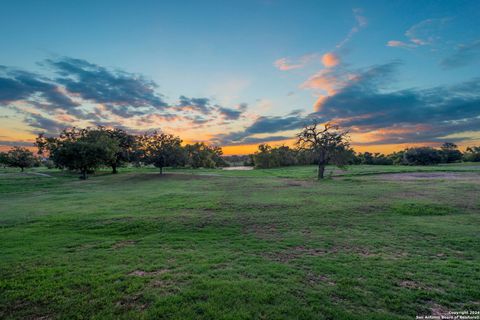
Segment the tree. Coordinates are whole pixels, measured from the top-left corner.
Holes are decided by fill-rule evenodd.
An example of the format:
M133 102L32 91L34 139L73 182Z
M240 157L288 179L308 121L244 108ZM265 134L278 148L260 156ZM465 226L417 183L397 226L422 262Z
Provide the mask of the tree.
M81 173L80 179L87 179L87 173L93 171L101 165L110 165L117 155L121 150L118 140L114 139L108 132L100 129L91 129L89 128L83 129L72 128L63 130L58 137L47 137L41 134L37 137L35 145L38 147L40 155L48 151L49 158L60 168L66 168L70 170L77 170Z
M406 164L404 158L405 150L400 151L394 152L388 155L388 157L392 162L395 165L402 165Z
M227 164L222 157L223 152L221 148L216 146L211 146L204 143L203 142L199 143L198 142L193 144L186 144L185 148L187 159L187 164L194 168L198 168L202 167L207 168L213 168L217 167L226 166Z
M163 174L163 167L176 166L185 163L185 154L181 145L182 141L179 137L169 134L155 131L149 134L147 133L138 138L138 142L140 147L141 157L142 161L146 164L151 164L160 169L160 174Z
M455 143L445 142L441 147L440 153L442 158L442 162L446 163L450 163L457 162L461 160L463 155L458 149L458 147Z
M262 144L258 146L258 151L253 154L253 159L255 167L260 168L272 168L277 167L288 166L297 164L297 151L283 145L278 147L272 147L267 144Z
M463 160L469 162L480 162L480 146L475 146L471 147L467 147L466 151L463 156Z
M110 129L103 127L98 127L97 131L98 130L103 132L116 141L118 145L118 152L115 153L112 158L107 160L107 164L112 168L112 174L118 173L117 168L123 165L123 164L132 160L135 154L136 142L135 136L129 134L125 131L121 129L117 128Z
M297 134L297 141L296 143L300 150L309 150L313 152L318 166L318 179L323 179L324 177L325 166L330 163L342 167L348 162L348 158L351 154L350 149L348 131L340 130L338 125L327 123L322 126L315 120L312 124L305 126L301 132Z
M0 152L0 165L1 165L5 168L7 167L9 162L8 161L8 154L5 152Z
M258 147L258 151L254 153L253 157L253 161L256 168L261 168L263 169L277 167L279 166L277 159L272 156L272 147L267 144L260 144Z
M24 168L29 168L34 166L37 160L32 152L25 148L19 147L12 147L14 148L7 152L7 158L6 156L8 166L15 167L19 167L23 173Z
M404 159L404 164L413 165L432 165L440 163L442 160L441 155L439 151L433 148L429 147L419 147L413 148L406 149L403 155Z

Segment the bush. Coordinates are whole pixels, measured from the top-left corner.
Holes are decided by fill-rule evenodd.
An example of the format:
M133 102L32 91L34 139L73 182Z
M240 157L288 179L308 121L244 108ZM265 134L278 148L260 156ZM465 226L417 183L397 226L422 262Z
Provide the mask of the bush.
M463 161L472 162L480 162L480 146L475 146L473 147L468 147L466 150L466 151L463 156Z
M441 163L442 159L441 155L439 151L433 148L429 147L420 147L416 148L412 148L406 149L403 155L403 160L404 164L411 165L433 165Z
M385 155L380 153L375 153L373 154L369 152L365 152L364 154L360 153L356 155L356 159L355 163L359 164L376 165L391 165L393 164L393 160Z
M452 163L457 162L462 160L462 153L458 150L458 146L456 144L446 142L448 143L444 143L441 147L440 154L442 158L442 162L445 163Z
M276 167L289 166L297 164L297 152L287 146L273 147L266 144L262 144L258 146L258 150L253 156L253 160L255 167L260 168L272 168Z
M47 168L47 169L51 169L55 168L55 163L50 159L45 159L40 163L43 163L41 164Z

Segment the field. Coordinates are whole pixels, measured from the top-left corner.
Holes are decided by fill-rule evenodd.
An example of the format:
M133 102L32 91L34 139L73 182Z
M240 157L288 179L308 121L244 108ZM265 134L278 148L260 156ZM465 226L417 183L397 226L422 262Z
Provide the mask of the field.
M373 166L354 166L344 172L329 167L332 179L315 182L315 167L297 167L263 170L239 171L170 169L162 177L153 169L121 169L117 176L102 172L81 182L76 175L40 168L21 174L12 169L0 169L0 319L340 319L414 319L416 315L438 315L449 311L480 310L480 165L462 164L429 167Z

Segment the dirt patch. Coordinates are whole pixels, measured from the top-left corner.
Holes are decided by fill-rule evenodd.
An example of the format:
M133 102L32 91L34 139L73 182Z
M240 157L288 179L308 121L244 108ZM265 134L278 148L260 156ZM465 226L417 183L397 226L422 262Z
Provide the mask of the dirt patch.
M393 181L406 181L429 180L456 180L479 181L480 175L476 173L468 172L418 172L416 173L401 173L383 174L375 175L373 178L375 179Z
M117 250L128 246L132 246L136 244L136 241L132 240L121 240L123 241L119 241L112 245L112 248Z
M331 286L336 285L336 282L330 279L330 277L323 275L316 274L310 272L306 274L305 281L305 282L310 285L324 284L333 285Z
M310 187L314 185L314 182L306 180L300 180L284 179L285 185L283 186L288 187Z
M400 282L397 284L401 287L411 289L420 289L421 287L417 282L409 280L404 280Z
M255 236L261 239L267 239L278 238L282 235L281 234L278 230L278 226L275 224L268 224L264 225L258 224L253 224L244 227L244 233L249 233L249 234L253 233Z
M148 303L145 300L142 294L136 294L131 296L127 296L123 298L116 303L116 306L121 308L130 310L133 309L140 310L144 310L148 307Z
M133 271L128 274L128 275L133 276L143 277L154 276L160 275L168 272L168 270L166 269L160 269L158 270L153 271L135 270Z
M438 316L436 317L447 316L449 313L449 309L448 309L445 307L435 303L433 303L430 307L430 311L432 316Z

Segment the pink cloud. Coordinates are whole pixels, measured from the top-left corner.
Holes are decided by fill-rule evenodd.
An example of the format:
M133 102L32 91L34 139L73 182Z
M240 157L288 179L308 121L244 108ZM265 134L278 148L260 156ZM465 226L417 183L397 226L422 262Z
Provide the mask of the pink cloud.
M340 62L340 60L338 56L334 53L333 52L329 52L323 55L321 60L324 66L328 68L337 66Z

